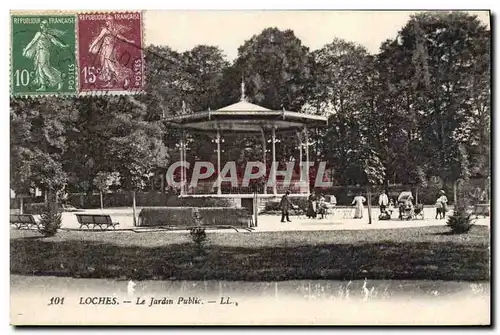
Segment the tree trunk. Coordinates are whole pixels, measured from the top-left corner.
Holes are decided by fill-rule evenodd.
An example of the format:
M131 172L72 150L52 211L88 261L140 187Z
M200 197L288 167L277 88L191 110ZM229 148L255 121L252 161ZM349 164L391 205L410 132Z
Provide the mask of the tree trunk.
M457 181L455 180L453 184L453 192L454 206L456 206L457 202Z
M104 207L103 206L103 193L100 189L99 193L100 195L100 205L102 211Z
M164 194L165 192L165 174L162 170L161 175L161 193Z
M416 204L420 203L418 201L419 191L419 187L416 188L415 205Z
M258 203L257 192L254 192L253 206L254 222L254 226L257 227L258 225Z
M372 224L372 220L371 205L371 191L370 187L367 188L368 202L368 212L369 224Z
M23 214L23 198L21 195L20 200L20 214Z
M133 225L135 226L137 225L136 216L136 192L134 191L132 192L133 200Z

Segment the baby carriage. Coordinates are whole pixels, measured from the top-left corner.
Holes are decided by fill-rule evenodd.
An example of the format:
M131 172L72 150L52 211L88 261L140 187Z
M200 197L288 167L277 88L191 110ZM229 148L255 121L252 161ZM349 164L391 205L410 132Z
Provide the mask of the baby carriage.
M416 204L413 211L413 218L418 219L416 218L424 219L424 205L422 204Z
M302 209L300 206L296 205L292 205L289 212L291 216L294 216L298 218L298 219L302 219L304 218L306 214L306 210Z
M403 192L399 195L398 199L399 217L400 220L411 220L414 216L414 207L412 203L412 199L413 199L411 192Z

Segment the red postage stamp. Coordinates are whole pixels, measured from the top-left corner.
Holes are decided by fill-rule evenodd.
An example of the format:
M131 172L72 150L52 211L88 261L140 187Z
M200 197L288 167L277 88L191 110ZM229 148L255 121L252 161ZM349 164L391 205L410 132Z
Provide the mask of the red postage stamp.
M80 93L92 93L105 92L123 94L142 92L144 85L143 28L141 12L110 12L108 13L98 13L78 14L78 58L80 75L79 83Z

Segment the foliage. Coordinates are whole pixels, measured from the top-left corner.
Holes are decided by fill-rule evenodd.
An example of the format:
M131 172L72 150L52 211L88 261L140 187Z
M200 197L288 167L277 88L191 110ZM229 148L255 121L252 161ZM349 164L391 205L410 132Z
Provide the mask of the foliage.
M147 80L145 95L131 96L10 98L10 183L16 194L27 194L36 187L48 192L61 191L90 193L110 187L118 188L117 180L112 187L107 176L114 173L120 176L119 185L123 190L143 191L158 176L165 173L169 162L179 160L179 131L163 126L162 117L215 109L236 102L240 95L240 82L244 79L248 101L273 109L284 109L328 116L328 128L310 131L310 161L326 160L338 184L355 185L401 183L425 188L437 176L445 189L459 179L490 177L491 92L490 31L476 17L463 12L428 12L414 15L395 36L383 43L377 55L371 55L360 45L337 38L312 53L291 30L268 28L250 38L239 47L237 59L230 65L220 48L202 44L184 52L177 52L166 46L149 46L145 49ZM235 160L240 166L251 160L261 160L264 153L260 137L224 135L229 146L223 146L222 161ZM189 134L187 160L215 160L215 144L205 135ZM296 135L276 143L277 160L283 162L298 156Z
M235 61L233 72L238 80L233 77L227 84L233 88L233 97L239 96L239 89L242 76L247 84L247 96L251 102L273 109L280 110L284 108L288 110L300 110L304 102L304 95L310 80L310 74L308 50L296 36L292 30L286 30L282 31L276 28L266 28L259 34L253 36L238 48L238 57Z
M451 232L454 234L461 234L469 232L473 225L474 225L472 217L472 213L468 210L468 206L466 202L462 200L461 202L460 199L455 207L452 215L448 217L447 226L451 228Z
M191 228L190 231L190 236L193 242L195 243L198 254L200 254L204 253L204 246L207 241L207 235L205 230L206 229L202 227L202 220L200 214L198 210L194 210L194 217L195 227Z
M11 98L10 119L10 180L11 188L20 194L28 194L31 187L37 187L47 190L57 190L62 188L66 182L67 174L61 163L61 158L66 150L67 145L64 134L66 126L70 121L70 117L62 111L69 105L64 98L47 97L49 98Z
M49 203L46 207L43 213L42 213L38 231L46 237L55 236L62 225L62 220L61 218L62 214L58 210L54 203Z
M192 240L195 244L198 252L203 252L204 244L206 243L207 239L205 228L201 227L194 227L190 229L190 236Z
M114 172L111 173L107 172L102 172L102 171L97 173L96 177L94 179L93 183L99 191L103 192L107 192L112 186L119 186L120 184L120 177L118 173Z

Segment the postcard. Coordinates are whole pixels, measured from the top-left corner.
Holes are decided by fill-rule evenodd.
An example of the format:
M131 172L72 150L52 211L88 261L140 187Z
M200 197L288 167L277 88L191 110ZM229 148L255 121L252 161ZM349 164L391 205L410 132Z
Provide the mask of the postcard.
M12 326L51 325L293 325L362 326L385 325L491 325L491 207L491 21L490 11L183 11L118 9L103 11L10 11L10 321Z

